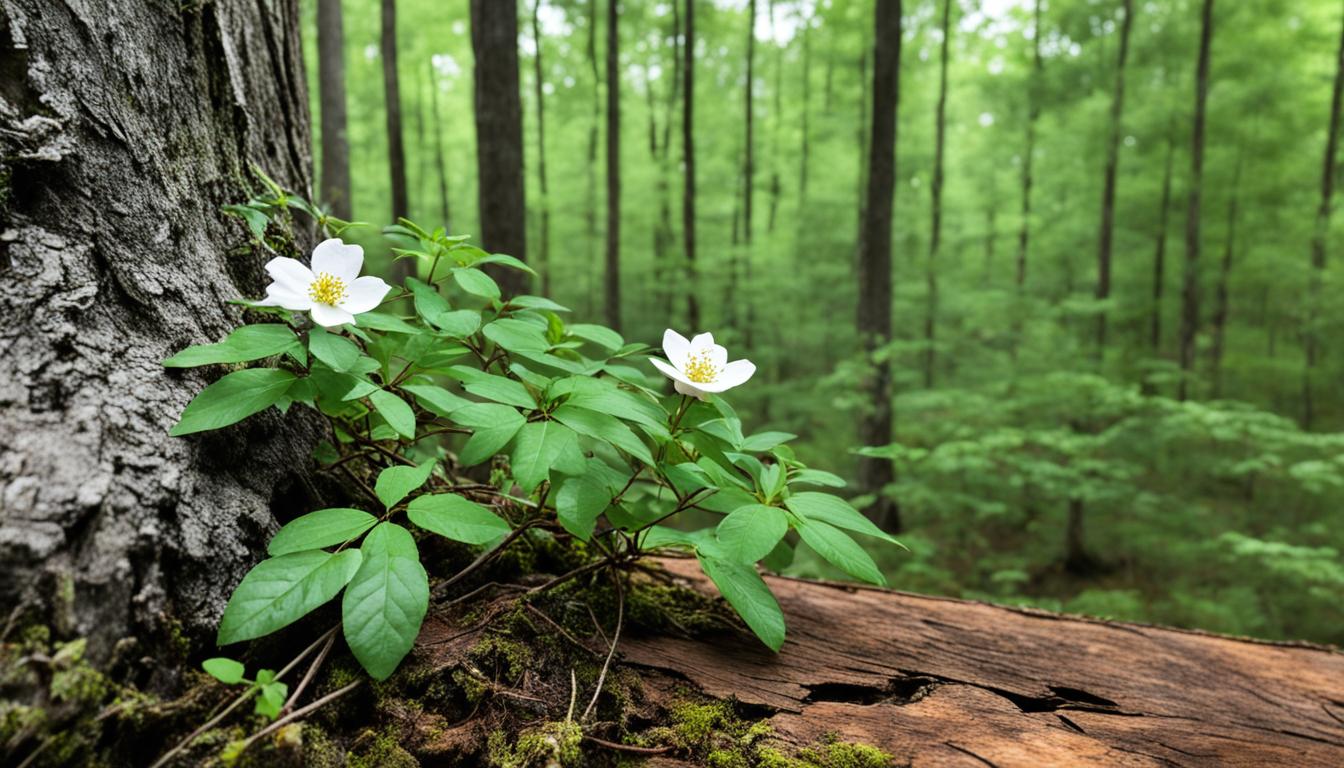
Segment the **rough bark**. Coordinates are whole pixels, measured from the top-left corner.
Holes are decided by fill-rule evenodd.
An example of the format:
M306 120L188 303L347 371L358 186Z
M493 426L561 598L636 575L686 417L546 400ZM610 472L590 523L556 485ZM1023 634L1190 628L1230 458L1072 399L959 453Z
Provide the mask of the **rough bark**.
M872 131L868 160L868 182L859 240L857 330L872 365L871 378L865 383L869 407L859 416L858 437L861 445L874 446L889 444L893 425L891 371L889 361L876 359L874 352L890 341L892 329L892 286L891 243L895 182L901 24L901 5L899 1L876 3L874 48ZM859 487L863 492L879 494L868 513L888 530L900 530L899 511L894 501L880 492L894 480L893 466L889 460L864 457L859 462Z
M517 41L517 10L514 4L489 0L470 0L472 42L475 59L474 96L477 149L479 218L482 244L487 251L505 253L526 261L526 237L522 118ZM506 296L526 292L525 275L516 270L492 270L492 274Z
M925 344L923 377L925 388L932 388L934 383L936 316L938 297L938 288L936 267L941 244L942 216L942 197L944 182L944 164L947 90L947 77L950 37L951 0L944 0L941 18L941 34L938 100L935 115L935 152L931 186L931 234L926 273L927 302L924 323Z
M1125 89L1125 71L1134 12L1133 0L1122 0L1123 21L1121 27L1114 88L1110 112L1111 129L1108 141L1103 183L1103 193L1098 251L1098 277L1095 296L1100 303L1109 300L1111 289L1112 252L1114 236L1116 186ZM1107 313L1104 307L1098 311L1096 338L1096 356L1099 362L1103 357L1106 343Z
M1189 382L1195 360L1199 318L1200 291L1199 264L1201 245L1201 202L1206 113L1213 20L1214 0L1204 0L1202 7L1200 44L1196 71L1191 170L1185 227L1185 256L1179 348L1179 360L1182 371L1177 393L1178 400L1185 400L1188 394Z
M722 638L632 637L621 645L622 658L649 681L658 673L766 716L775 735L794 745L812 744L830 732L843 739L871 744L893 755L896 765L1241 766L1334 766L1344 761L1344 654L1322 646L1250 641L1196 632L1100 620L859 587L766 577L789 621L789 640L776 656L742 633ZM664 565L703 591L712 591L691 561L668 561ZM681 764L674 756L653 764Z
M1337 172L1336 157L1340 131L1341 103L1344 98L1344 25L1342 25L1333 87L1328 130L1321 176L1321 198L1317 209L1315 227L1311 244L1311 274L1309 286L1307 326L1305 330L1305 363L1303 375L1303 424L1310 429L1315 419L1315 403L1312 382L1320 352L1319 331L1316 327L1320 290L1326 262L1326 249L1329 230L1335 176Z
M320 102L321 136L321 170L319 200L330 206L331 213L339 218L348 220L352 218L345 78L343 24L341 0L319 0L317 10L317 36Z
M401 109L400 80L398 68L396 18L396 0L381 0L381 22L380 51L385 104L385 127L387 136L391 215L393 220L409 216L409 199ZM399 260L398 265L410 265L408 260Z
M295 410L286 418L270 412L218 433L180 440L166 434L183 407L219 370L167 372L159 362L188 344L219 340L239 321L239 310L224 302L263 291L262 255L247 245L246 229L220 214L220 206L247 199L251 162L289 188L311 195L309 117L296 2L257 3L223 0L180 11L149 0L93 0L81 3L5 0L0 5L0 179L0 212L0 274L8 285L0 300L0 528L0 615L21 603L37 608L33 617L71 635L88 636L95 660L123 641L147 649L172 617L191 632L213 627L230 586L250 567L279 514L306 507L294 459L308 455L317 430Z
M687 270L686 274L688 327L693 332L697 332L700 327L700 315L697 295L696 260L695 201L696 187L694 129L694 52L696 40L694 22L696 0L686 0L685 39L682 46L684 83L682 119L682 134L684 166L683 233Z
M542 38L539 21L539 11L541 0L535 0L532 7L531 22L535 48L534 63L534 103L537 127L537 171L540 196L539 214L540 226L536 269L541 275L541 295L550 295L550 208L546 162L545 132L544 73L542 46Z
M620 223L621 215L620 121L619 12L618 0L608 0L606 64L607 99L606 122L606 185L607 199L604 295L605 318L608 326L617 331L621 329Z

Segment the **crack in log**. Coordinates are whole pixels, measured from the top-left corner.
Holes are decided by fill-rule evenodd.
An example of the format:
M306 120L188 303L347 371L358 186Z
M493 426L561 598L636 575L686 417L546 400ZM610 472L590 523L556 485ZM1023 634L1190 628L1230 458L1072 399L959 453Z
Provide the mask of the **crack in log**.
M950 742L943 742L946 746L970 757L991 768L997 768L996 764L970 750Z
M1118 708L1118 704L1106 698L1077 689L1061 686L1046 686L1056 695L1050 696L1036 696L1014 692L993 686L914 671L900 670L906 679L919 678L942 683L974 687L996 695L1009 701L1024 713L1056 713L1061 710L1079 711L1131 717L1144 717L1145 713L1124 711Z

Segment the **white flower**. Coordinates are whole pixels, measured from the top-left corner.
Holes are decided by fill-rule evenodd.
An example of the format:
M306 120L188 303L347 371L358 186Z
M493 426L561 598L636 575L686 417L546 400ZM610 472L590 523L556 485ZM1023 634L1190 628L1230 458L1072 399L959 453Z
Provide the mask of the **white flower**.
M358 244L347 244L335 237L319 243L313 250L310 269L294 258L276 257L264 266L274 281L267 288L267 298L257 303L262 306L278 306L295 311L308 311L316 324L326 327L333 327L348 323L355 325L354 315L375 309L390 290L390 286L380 278L373 276L359 277L363 262L363 250Z
M675 331L666 329L663 340L663 349L669 362L650 357L650 361L665 375L674 381L674 387L677 392L705 400L708 394L720 393L744 383L751 378L756 369L753 363L745 359L728 362L726 349L714 343L713 336L709 333L698 334L690 341Z

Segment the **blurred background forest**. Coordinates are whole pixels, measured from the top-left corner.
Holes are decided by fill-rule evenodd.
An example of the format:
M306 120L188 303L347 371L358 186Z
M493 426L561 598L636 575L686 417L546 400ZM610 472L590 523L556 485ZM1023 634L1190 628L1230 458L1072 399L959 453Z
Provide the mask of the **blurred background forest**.
M853 493L911 548L877 553L895 588L1267 637L1344 642L1344 391L1344 357L1333 344L1344 324L1338 281L1342 229L1331 226L1339 124L1344 2L1318 0L623 0L521 0L441 0L309 0L303 11L321 200L338 214L374 224L351 232L374 254L387 254L379 227L403 215L526 259L541 275L531 288L572 309L575 322L607 322L630 340L657 344L664 328L710 332L734 354L758 363L757 377L729 397L752 429L795 432L801 456L850 480ZM881 230L882 189L893 195L888 282L881 247L860 234ZM801 550L793 573L835 576ZM880 150L894 145L894 170Z

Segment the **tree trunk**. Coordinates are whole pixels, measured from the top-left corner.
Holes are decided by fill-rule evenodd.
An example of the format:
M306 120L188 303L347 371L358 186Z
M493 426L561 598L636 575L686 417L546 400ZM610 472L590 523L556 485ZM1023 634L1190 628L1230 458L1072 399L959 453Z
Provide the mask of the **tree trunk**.
M549 296L551 288L550 239L550 206L546 165L545 138L544 74L542 50L542 37L538 18L541 0L534 0L531 17L531 23L535 46L534 65L534 88L537 131L537 143L538 157L537 168L540 197L540 227L536 268L540 275L542 296Z
M587 290L588 316L597 316L597 302L596 293L597 277L601 272L597 254L597 168L599 128L601 120L601 84L596 51L598 16L597 0L588 0L588 34L586 39L585 52L592 76L592 91L591 114L587 144L586 185L586 200L585 217L588 253Z
M748 0L748 13L746 83L744 101L745 139L742 187L743 201L743 241L745 248L743 255L744 273L747 290L744 295L734 290L734 296L743 296L745 300L745 320L743 324L744 345L749 349L754 346L753 337L754 324L752 295L754 294L753 267L753 212L755 163L754 150L754 85L756 0Z
M767 224L767 232L772 234L775 230L778 208L782 192L781 174L779 170L781 165L780 130L783 123L783 47L774 41L777 31L775 14L776 4L774 0L769 0L768 8L769 24L774 52L774 81L772 89L773 111L771 118L771 161L770 200Z
M933 388L936 353L934 348L938 289L936 268L941 243L942 213L942 196L944 181L944 164L948 60L950 33L951 0L944 0L941 24L942 33L939 76L939 91L935 117L935 153L931 187L931 235L926 274L927 300L924 324L925 345L923 374L925 388Z
M1025 148L1022 163L1022 195L1021 218L1018 241L1015 282L1019 295L1024 292L1027 275L1033 179L1032 169L1036 139L1036 126L1040 113L1040 94L1043 65L1040 46L1042 13L1041 0L1036 0L1034 5L1033 64L1028 97L1029 105ZM1017 321L1020 332L1020 317Z
M810 16L804 20L802 32L802 86L800 128L800 152L798 186L798 194L796 250L798 263L802 263L803 249L803 235L806 231L807 195L810 155L810 121L811 85L811 28L814 18Z
M607 205L604 298L606 324L619 332L621 328L620 256L621 179L620 174L620 86L618 0L608 0L606 67L607 97L606 130L606 181Z
M1312 380L1320 353L1319 331L1316 327L1323 273L1326 265L1326 248L1329 231L1334 181L1336 172L1336 155L1340 132L1341 102L1344 97L1344 31L1342 31L1338 52L1321 181L1321 198L1317 210L1315 228L1311 244L1311 274L1309 286L1305 340L1305 363L1303 375L1303 425L1310 430L1315 419L1315 404Z
M872 369L871 378L865 383L870 409L859 417L858 436L861 446L881 446L891 442L893 421L890 362L874 353L890 342L892 330L892 277L891 254L893 203L895 190L897 125L901 31L901 1L876 3L874 49L872 131L869 155L868 185L859 240L857 330ZM864 456L859 462L859 489L864 493L877 494L877 499L868 511L877 523L891 532L900 529L899 508L882 490L895 479L891 461Z
M672 178L673 174L671 145L672 141L672 127L680 94L682 64L680 54L681 25L679 3L674 0L672 4L670 71L672 76L665 107L661 142L654 136L650 138L654 145L654 160L658 165L659 172L657 186L659 205L658 221L654 231L655 259L655 293L659 312L671 322L673 311L674 286L677 282L677 268L669 263L675 243L675 237L672 220ZM653 129L654 104L650 85L650 124Z
M699 303L696 292L698 286L696 272L695 194L696 188L694 130L694 52L696 40L694 22L695 0L686 0L685 39L682 45L684 85L682 119L682 133L684 165L683 232L687 267L686 282L687 288L688 329L693 333L697 332L700 327Z
M502 252L526 261L526 236L522 122L517 43L517 10L514 4L489 0L470 0L473 53L475 57L474 95L477 148L479 219L483 247L490 252ZM526 279L518 270L492 270L492 274L506 296L526 292Z
M1222 364L1225 348L1226 330L1230 308L1229 285L1236 245L1238 201L1244 156L1240 148L1237 156L1228 205L1226 235L1223 255L1215 290L1215 302L1212 319L1213 335L1211 353L1212 379L1212 394L1214 398L1222 397Z
M1153 267L1152 302L1150 321L1150 347L1154 355L1159 355L1161 351L1162 331L1162 308L1165 285L1165 257L1170 208L1175 145L1174 134L1169 130L1168 145L1162 188L1158 230L1156 238Z
M1109 300L1111 288L1112 250L1114 235L1116 185L1119 149L1122 126L1125 80L1125 71L1134 11L1133 0L1122 0L1123 19L1120 32L1119 49L1110 117L1111 123L1104 174L1101 219L1098 252L1098 278L1095 296L1100 303ZM1099 363L1103 360L1107 334L1107 311L1104 306L1097 311L1096 356Z
M317 30L321 131L321 183L319 200L329 206L332 214L341 219L350 220L352 216L351 184L349 162L342 9L340 0L319 0L317 7Z
M188 344L222 339L242 314L228 299L262 294L265 255L248 246L246 228L220 214L220 206L248 199L251 163L284 185L310 195L311 162L308 105L296 2L221 0L181 12L147 0L95 0L67 5L41 0L6 0L0 4L0 66L7 75L0 101L0 249L0 274L9 278L0 305L0 491L0 616L24 604L31 619L52 625L61 637L88 636L93 659L105 659L118 640L131 643L126 659L153 658L176 622L192 637L213 629L231 585L254 563L278 513L309 507L301 462L320 436L314 422L295 411L283 417L272 411L231 429L198 438L170 439L168 430L185 404L219 371L169 372L159 362ZM141 670L160 679L173 673L153 661Z
M1200 240L1200 212L1207 94L1210 52L1213 29L1213 12L1214 0L1203 0L1201 33L1196 75L1196 85L1192 142L1192 161L1185 233L1185 257L1179 349L1179 359L1182 372L1177 394L1179 401L1187 398L1189 381L1195 360L1199 318L1200 288L1199 274Z
M447 231L451 232L450 206L445 156L442 138L442 121L439 106L439 79L431 58L429 66L429 77L430 83L432 127L438 186L440 201L440 223Z
M401 110L400 85L397 55L396 0L381 0L381 27L380 50L385 101L385 122L387 137L392 219L409 216L409 200ZM408 260L397 260L398 271L403 271L412 263Z

